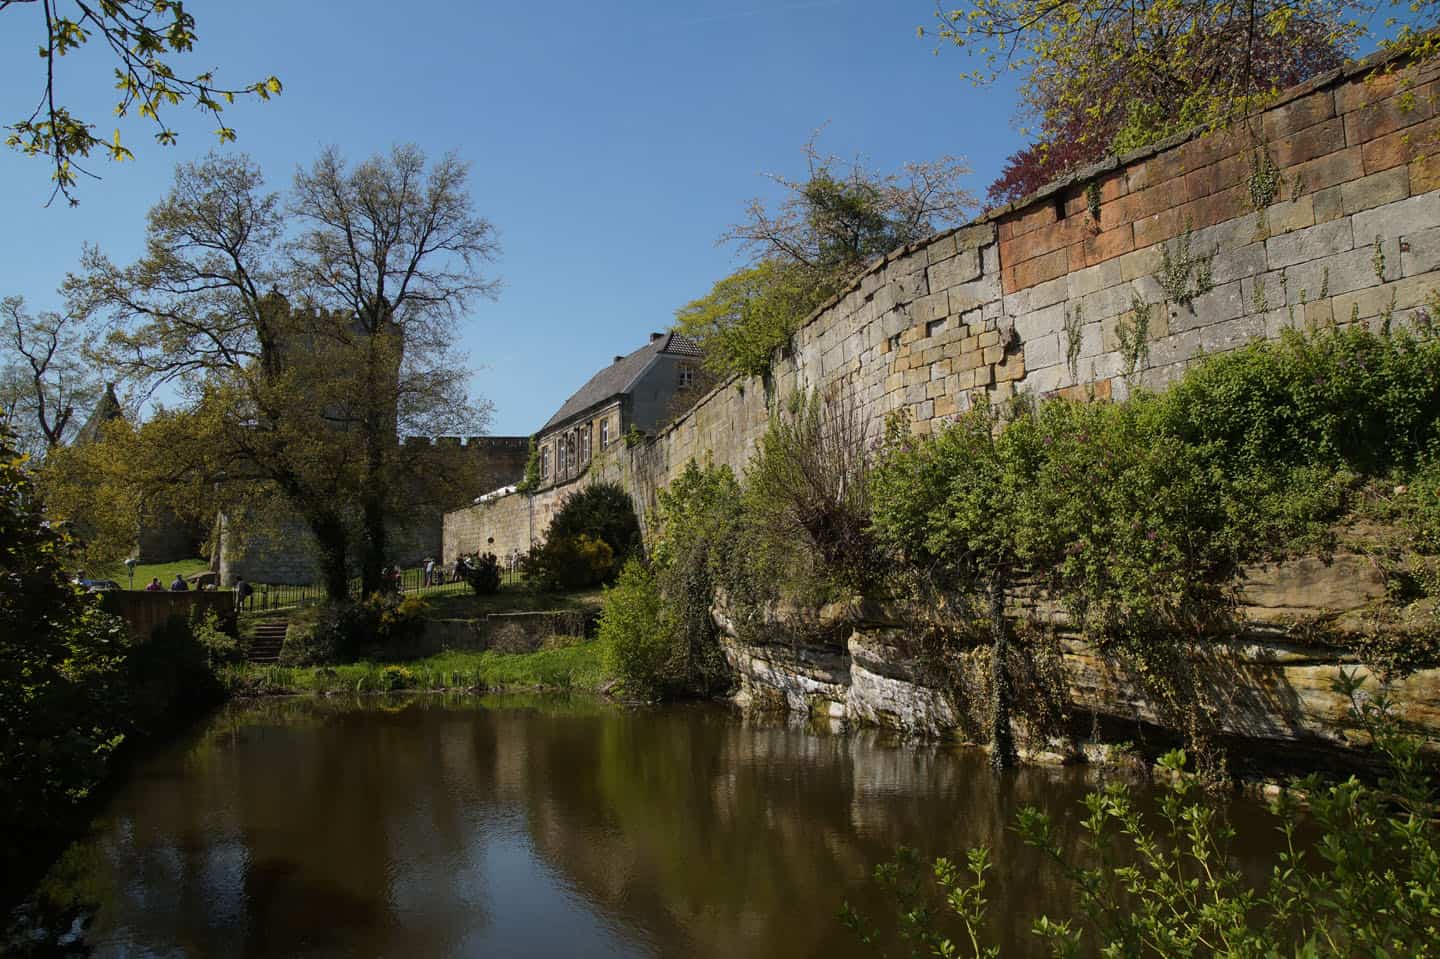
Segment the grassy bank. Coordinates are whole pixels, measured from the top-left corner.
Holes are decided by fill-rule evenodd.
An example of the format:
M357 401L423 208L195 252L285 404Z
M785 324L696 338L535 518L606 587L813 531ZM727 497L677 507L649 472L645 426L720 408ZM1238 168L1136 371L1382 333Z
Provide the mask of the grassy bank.
M401 662L364 660L348 664L316 667L236 666L225 674L230 687L237 694L317 693L334 691L371 692L379 691L469 689L497 690L537 688L575 690L596 690L609 678L603 663L603 648L599 642L556 637L550 647L533 653L509 654L492 652L450 651L422 659Z

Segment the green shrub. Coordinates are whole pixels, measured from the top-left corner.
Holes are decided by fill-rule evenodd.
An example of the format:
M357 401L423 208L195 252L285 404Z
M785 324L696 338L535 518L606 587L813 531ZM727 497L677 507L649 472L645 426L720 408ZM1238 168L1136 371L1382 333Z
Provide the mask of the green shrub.
M530 583L541 590L569 590L591 587L611 580L628 558L639 553L641 548L641 533L631 497L617 483L603 482L592 484L566 497L547 529L544 542L526 557L525 567Z
M616 583L606 591L599 626L599 639L605 651L605 667L635 694L648 698L662 695L672 687L676 672L673 625L666 612L653 571L645 561L637 558L626 563Z
M677 329L702 345L706 367L717 376L740 375L767 376L776 353L785 348L806 317L834 291L834 283L817 272L768 260L739 271L717 282L708 296L694 301L676 311Z
M744 537L753 554L757 580L773 584L775 596L806 605L815 605L868 589L878 569L871 540L868 474L870 466L869 419L852 393L839 389L828 395L793 396L785 409L772 414L768 428L746 470L744 496Z
M493 553L473 553L460 557L460 569L465 581L476 595L492 595L500 591L502 581L499 560Z
M531 584L544 591L565 591L590 588L613 579L617 568L614 551L605 541L585 533L547 537L544 543L534 549L525 560L524 568Z

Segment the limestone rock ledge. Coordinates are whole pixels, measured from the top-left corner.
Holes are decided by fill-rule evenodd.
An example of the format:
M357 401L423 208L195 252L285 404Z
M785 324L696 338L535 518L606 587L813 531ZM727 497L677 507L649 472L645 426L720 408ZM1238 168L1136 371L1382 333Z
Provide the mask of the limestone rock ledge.
M1366 557L1342 554L1327 560L1308 558L1248 570L1237 591L1239 623L1234 635L1191 645L1186 658L1196 677L1197 702L1222 734L1272 747L1301 746L1340 754L1365 745L1367 737L1349 719L1350 702L1332 687L1341 668L1364 677L1371 695L1381 688L1378 672L1339 646L1311 640L1308 624L1323 622L1332 638L1364 620L1384 595L1384 580ZM859 608L843 645L809 645L800 641L741 642L728 616L716 615L725 637L725 653L738 679L741 704L790 710L888 728L919 737L975 740L975 712L986 683L982 656L963 669L959 686L928 671L914 656L915 628L896 625L894 615L869 617ZM1062 636L1059 649L1061 698L1072 715L1176 729L1180 717L1162 707L1141 673L1074 636ZM1398 719L1426 740L1429 750L1440 757L1440 669L1425 669L1392 681L1387 691Z

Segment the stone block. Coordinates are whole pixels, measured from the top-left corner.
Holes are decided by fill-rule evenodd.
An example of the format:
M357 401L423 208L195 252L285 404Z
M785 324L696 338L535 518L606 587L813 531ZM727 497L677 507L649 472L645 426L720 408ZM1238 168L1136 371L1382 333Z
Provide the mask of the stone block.
M1038 310L1064 301L1069 295L1069 283L1067 275L1037 285L1031 288L1028 302L1030 310Z
M943 291L935 293L931 293L917 299L912 306L912 314L916 323L931 323L943 319L950 314L949 293Z
M939 237L931 241L925 249L927 264L932 265L954 256L957 250L954 234Z
M1306 195L1292 201L1278 201L1267 207L1264 212L1264 225L1271 236L1284 234L1315 225L1314 200L1312 195Z
M1050 333L1022 343L1022 347L1027 366L1037 368L1064 362L1066 358L1066 348L1064 334Z
M936 291L946 290L980 278L980 258L978 252L972 249L959 252L953 257L939 262L929 268L927 274L929 278L929 290Z
M1118 260L1111 260L1070 273L1068 277L1067 299L1077 299L1105 288L1117 285L1121 282L1121 270Z
M997 240L997 225L991 221L960 228L954 235L957 250L967 250L995 244Z
M1357 244L1370 242L1378 235L1401 237L1440 225L1440 192L1430 192L1388 204L1357 214L1352 218Z
M1434 137L1440 133L1440 120L1433 118L1368 142L1358 149L1363 150L1363 167L1366 175L1410 162L1433 151Z
M1343 209L1346 214L1353 214L1405 199L1409 196L1409 171L1407 166L1397 166L1341 185Z
M1276 140L1291 136L1300 131L1335 117L1335 98L1332 90L1325 89L1301 97L1265 112L1262 119L1264 135L1267 140Z
M1127 282L1141 277L1150 276L1160 269L1162 259L1160 249L1156 247L1143 248L1119 257L1122 279Z
M1275 163L1283 169L1326 155L1345 145L1345 123L1338 118L1333 118L1312 125L1289 136L1273 141L1270 146Z
M1440 270L1440 228L1432 228L1413 233L1406 237L1401 254L1402 273L1405 278Z
M1023 342L1063 329L1064 317L1064 304L1057 304L1040 310L1030 311L1014 316L1014 331Z
M1269 266L1264 242L1256 242L1238 248L1222 246L1212 261L1212 276L1215 283L1220 284L1265 272Z
M1206 356L1233 351L1265 337L1265 325L1264 318L1260 316L1239 316L1223 322L1205 326L1199 329L1201 354Z
M1351 249L1354 245L1350 219L1341 219L1281 236L1273 237L1266 241L1266 251L1269 266L1273 269L1284 267Z
M1410 187L1412 195L1440 188L1440 153L1431 152L1414 160L1409 164L1410 178Z
M1083 252L1087 264L1102 263L1129 252L1135 248L1135 239L1133 225L1128 222L1117 227L1086 237L1083 242Z
M1378 316L1393 302L1395 310L1407 310L1423 305L1430 292L1440 284L1440 278L1432 273L1408 277L1382 285L1335 296L1332 301L1333 314L1338 322L1347 322L1354 311L1362 319Z
M1137 248L1151 246L1179 235L1185 227L1182 211L1178 208L1172 208L1156 214L1137 219L1133 224L1134 234L1134 243Z
M1328 222L1344 215L1343 202L1343 185L1338 185L1316 192L1313 196L1313 202L1314 222L1318 224Z
M998 332L993 330L982 333L978 338L978 345L982 348L986 348L1000 345L1000 336Z
M1316 192L1363 176L1366 171L1361 147L1357 146L1325 155L1298 165L1284 172L1292 185L1290 191L1299 194Z
M1401 95L1374 100L1346 113L1344 121L1347 145L1365 144L1429 119L1435 114L1436 83L1431 82L1406 91Z

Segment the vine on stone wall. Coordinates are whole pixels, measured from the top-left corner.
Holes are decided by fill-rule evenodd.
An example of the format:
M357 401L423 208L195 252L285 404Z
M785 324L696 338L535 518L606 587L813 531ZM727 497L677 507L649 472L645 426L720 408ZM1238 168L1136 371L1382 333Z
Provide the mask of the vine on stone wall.
M1210 253L1196 253L1192 251L1193 232L1191 223L1187 220L1186 228L1173 244L1162 244L1162 265L1156 277L1168 301L1183 306L1188 306L1197 298L1213 290L1213 260L1218 251L1218 245Z
M1148 360L1149 350L1149 331L1153 306L1147 303L1137 294L1132 294L1131 310L1118 321L1116 331L1120 352L1124 362L1124 372L1127 377L1132 376L1141 365Z

